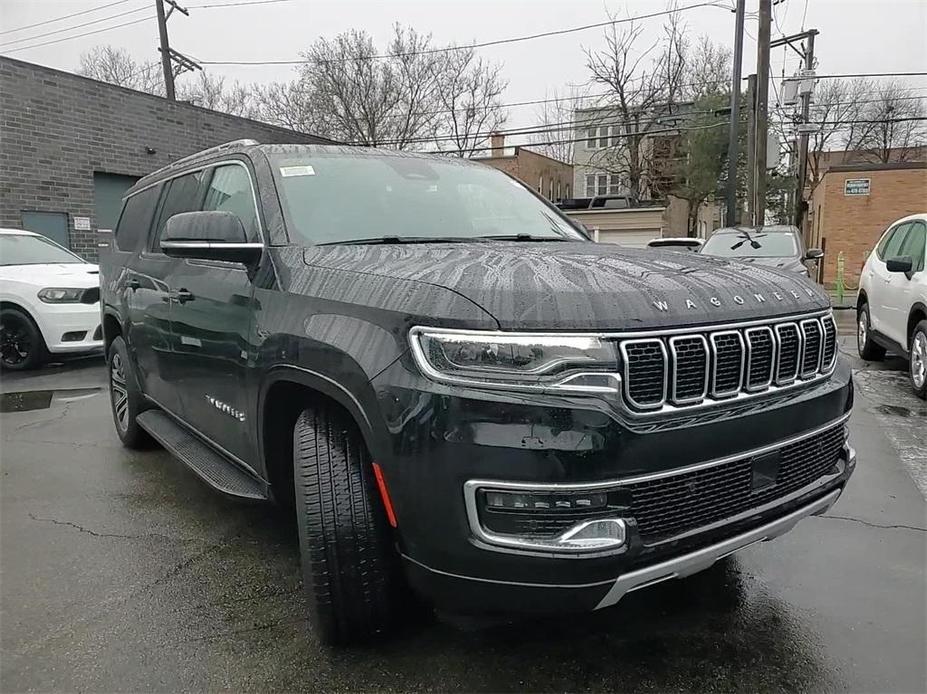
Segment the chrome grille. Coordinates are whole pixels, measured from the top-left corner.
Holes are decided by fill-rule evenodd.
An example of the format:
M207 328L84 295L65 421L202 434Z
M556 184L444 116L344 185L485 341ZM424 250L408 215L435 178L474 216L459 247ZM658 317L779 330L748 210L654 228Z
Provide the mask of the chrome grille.
M621 343L621 352L624 368L625 396L632 405L641 408L659 406L666 400L667 374L667 352L663 340L655 338L651 339L629 340Z
M814 374L820 367L821 359L823 330L819 320L812 320L808 319L801 322L802 335L804 340L804 347L802 353L801 372L801 377L806 378Z
M802 343L801 334L796 323L783 323L775 327L779 348L779 353L775 381L777 385L784 385L794 382L798 375Z
M749 323L741 327L733 326L713 331L709 328L680 330L677 335L665 330L646 338L639 333L626 339L616 336L621 354L624 398L630 410L645 413L660 412L719 402L727 398L752 396L812 381L830 374L836 364L837 342L836 325L831 314L809 318L775 321L764 324Z

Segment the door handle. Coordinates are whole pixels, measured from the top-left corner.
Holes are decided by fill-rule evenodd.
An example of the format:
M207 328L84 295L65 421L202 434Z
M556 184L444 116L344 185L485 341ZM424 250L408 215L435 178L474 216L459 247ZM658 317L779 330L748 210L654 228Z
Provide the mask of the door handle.
M140 289L140 282L136 279L132 278L127 283L128 288L134 291Z
M187 290L182 288L173 293L173 297L178 303L183 304L189 301L194 300L194 296L191 292Z

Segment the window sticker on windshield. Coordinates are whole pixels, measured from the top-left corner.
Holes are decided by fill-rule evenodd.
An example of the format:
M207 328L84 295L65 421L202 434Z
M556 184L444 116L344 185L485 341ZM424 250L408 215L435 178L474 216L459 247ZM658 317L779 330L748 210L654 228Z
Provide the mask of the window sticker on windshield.
M299 166L288 166L280 167L280 172L282 177L301 176L312 176L316 174L313 167L309 165L301 165Z

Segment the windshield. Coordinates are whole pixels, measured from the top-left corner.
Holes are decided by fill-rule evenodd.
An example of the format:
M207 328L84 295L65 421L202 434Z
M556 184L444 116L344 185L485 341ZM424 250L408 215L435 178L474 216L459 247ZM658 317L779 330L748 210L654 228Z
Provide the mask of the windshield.
M550 240L587 240L556 210L546 205L521 184L489 166L479 166L446 159L360 153L353 155L340 151L271 157L273 168L293 240L309 244L342 243L382 238L442 240L465 240L486 237Z
M22 234L0 234L0 266L43 264L67 264L84 263L82 259L41 236L34 236Z
M723 257L756 258L779 257L788 257L797 256L797 248L795 240L792 234L779 232L771 233L741 231L734 233L730 232L716 233L709 238L702 247L701 253Z

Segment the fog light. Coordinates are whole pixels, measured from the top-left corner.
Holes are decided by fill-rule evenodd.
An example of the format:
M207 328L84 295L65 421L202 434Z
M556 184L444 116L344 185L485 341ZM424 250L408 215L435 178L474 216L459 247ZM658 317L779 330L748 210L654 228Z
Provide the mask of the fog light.
M592 550L600 548L613 548L623 545L626 539L626 528L623 520L614 518L592 520L582 523L572 528L558 538L557 544L563 547L571 547Z

